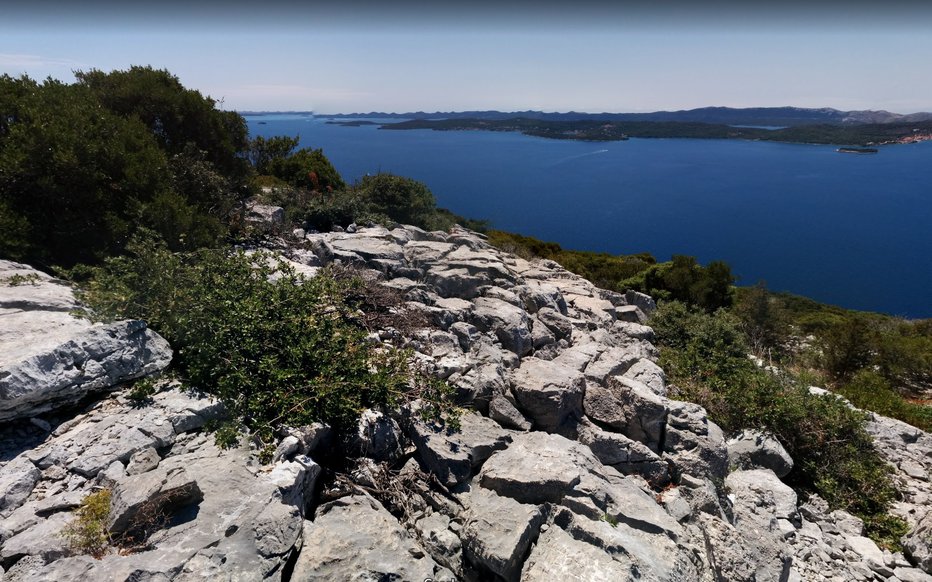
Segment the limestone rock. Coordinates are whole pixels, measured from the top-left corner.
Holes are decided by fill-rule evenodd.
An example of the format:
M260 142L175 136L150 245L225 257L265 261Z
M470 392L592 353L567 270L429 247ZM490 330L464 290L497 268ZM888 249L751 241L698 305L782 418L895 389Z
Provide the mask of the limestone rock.
M20 456L0 467L0 516L8 514L20 506L29 496L41 477L41 472L27 457Z
M452 574L429 557L407 534L387 511L370 498L358 495L339 499L319 507L314 521L305 523L303 536L304 544L293 571L292 580L296 582L343 580L453 580Z
M917 565L927 573L932 574L932 512L927 512L924 517L920 520L915 528L904 537L903 542L906 553Z
M169 517L178 509L192 503L198 503L204 496L195 480L188 475L184 468L179 467L173 469L153 471L127 477L118 483L112 492L111 505L108 527L112 533L119 535L126 534L132 537L141 530L152 527L158 520Z
M646 444L651 450L658 451L666 423L667 407L663 400L641 383L624 377L614 377L609 380L607 388L590 386L585 397L585 409L586 415L598 422L618 431L632 439Z
M577 372L558 363L534 358L526 358L509 379L520 408L530 416L537 428L550 432L555 431L568 420L574 418L582 418L582 403L585 390L585 382L583 376Z
M107 389L122 382L160 371L170 363L172 352L167 342L140 321L123 321L111 324L91 327L73 334L54 347L5 364L0 369L0 421L37 415L76 402L91 392Z
M480 297L474 300L475 308L471 316L471 323L481 331L494 333L504 348L513 352L519 356L526 356L533 348L533 339L531 333L528 315L524 310L499 299Z
M727 448L722 430L713 422L709 420L705 409L696 404L678 401L666 400L669 407L665 435L663 456L671 462L679 473L687 473L692 475L709 477L713 480L722 480L728 472Z
M770 469L780 478L785 477L793 469L793 460L780 443L771 436L756 430L745 430L727 442L729 464L733 467L742 469L759 468Z
M508 432L492 420L475 413L466 412L460 416L460 429L454 430L425 422L416 417L416 410L408 422L410 436L418 450L419 456L431 471L447 486L453 486L470 478L474 469L480 465L494 452L505 448L512 441Z
M477 566L506 580L517 580L520 574L522 563L531 543L535 541L545 517L539 506L520 503L508 497L503 497L481 487L475 487L464 496L464 503L468 508L464 515L465 520L461 534L465 556Z
M285 214L284 209L277 206L265 205L255 203L247 205L248 211L247 220L252 222L269 223L267 224L279 225L283 223Z
M633 563L622 553L612 555L599 548L577 540L558 527L550 527L541 536L524 566L520 580L524 582L550 582L556 580L575 580L591 582L614 582L638 578L637 571Z
M522 431L530 430L532 426L531 422L527 420L509 399L499 392L495 392L492 397L489 403L489 417L497 422L502 426L506 428Z

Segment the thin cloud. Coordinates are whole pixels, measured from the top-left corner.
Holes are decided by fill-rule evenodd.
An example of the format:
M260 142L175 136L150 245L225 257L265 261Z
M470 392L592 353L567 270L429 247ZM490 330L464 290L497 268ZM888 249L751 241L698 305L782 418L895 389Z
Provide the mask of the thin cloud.
M6 68L10 67L27 68L50 67L82 67L87 66L83 63L69 59L49 57L40 55L0 53L0 67Z

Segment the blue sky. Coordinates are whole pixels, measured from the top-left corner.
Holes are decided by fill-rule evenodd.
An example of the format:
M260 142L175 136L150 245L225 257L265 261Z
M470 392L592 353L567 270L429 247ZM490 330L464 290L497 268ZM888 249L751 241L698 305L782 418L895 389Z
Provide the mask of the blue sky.
M504 110L650 111L719 105L739 107L788 105L845 109L884 109L905 113L932 109L932 12L907 2L759 4L731 2L707 3L667 2L664 9L645 9L624 1L609 9L597 3L490 3L374 4L343 2L340 8L314 3L303 6L276 0L251 4L175 2L126 9L123 3L70 3L37 1L9 10L0 23L0 73L72 80L72 69L117 69L140 63L168 69L189 86L222 101L224 108L242 110L312 110L323 112L495 109Z

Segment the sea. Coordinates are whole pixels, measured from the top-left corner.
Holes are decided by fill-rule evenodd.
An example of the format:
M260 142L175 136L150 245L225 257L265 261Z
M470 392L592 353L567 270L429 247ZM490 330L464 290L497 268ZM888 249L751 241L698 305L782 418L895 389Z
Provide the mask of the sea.
M350 127L327 123L327 119L303 115L259 115L246 117L251 136L299 135L301 147L321 148L348 183L377 172L391 172L425 182L441 206L463 216L488 220L493 227L559 243L564 248L623 254L648 252L663 261L675 254L693 255L704 264L715 259L728 262L742 286L764 281L769 289L794 293L846 308L880 312L914 319L932 317L932 142L881 147L878 154L842 154L833 146L726 140L676 139L633 139L617 142L588 142L539 138L508 132L408 130L380 130L376 124Z

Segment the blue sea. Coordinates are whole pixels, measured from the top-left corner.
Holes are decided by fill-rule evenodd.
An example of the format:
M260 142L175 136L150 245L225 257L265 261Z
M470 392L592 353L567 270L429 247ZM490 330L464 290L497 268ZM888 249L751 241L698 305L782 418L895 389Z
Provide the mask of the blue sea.
M932 317L932 142L882 147L877 155L839 154L834 147L730 140L644 139L600 143L552 140L513 133L469 131L441 132L426 130L387 131L374 126L344 127L306 116L265 115L246 118L252 135L300 135L302 147L321 148L349 183L368 173L391 172L426 182L441 205L462 216L489 219L494 227L557 242L565 248L630 254L647 251L664 261L674 254L693 254L703 263L718 259L728 262L742 285L764 280L770 289L795 293L840 306L916 318Z

